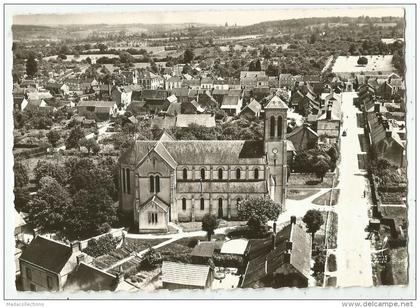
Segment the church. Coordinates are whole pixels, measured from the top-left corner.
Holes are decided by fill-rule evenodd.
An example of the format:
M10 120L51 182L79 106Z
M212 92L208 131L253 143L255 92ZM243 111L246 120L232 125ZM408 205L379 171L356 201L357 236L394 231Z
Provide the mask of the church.
M228 219L237 219L239 202L247 198L268 196L276 202L284 205L287 185L287 142L286 138L287 116L287 105L276 95L264 108L264 140L258 141L230 140L174 140L165 134L157 141L136 141L133 147L124 153L120 159L120 194L119 205L122 211L131 216L140 233L168 232L168 222L179 222L200 221L205 214L210 213L219 218Z

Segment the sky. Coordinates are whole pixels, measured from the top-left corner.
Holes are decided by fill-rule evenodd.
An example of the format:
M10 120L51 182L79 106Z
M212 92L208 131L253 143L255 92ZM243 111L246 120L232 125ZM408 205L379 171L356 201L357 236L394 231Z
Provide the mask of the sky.
M378 17L389 16L404 17L404 10L398 7L362 6L341 7L301 6L284 6L280 9L272 6L261 6L257 7L247 6L191 6L141 6L132 5L124 6L119 5L95 6L54 6L54 14L45 13L51 10L51 4L48 8L39 6L20 7L17 11L21 14L13 16L13 24L48 25L95 24L118 24L141 23L149 24L170 23L202 23L222 25L226 22L230 25L249 25L265 21L297 18L342 16L353 17L363 16Z

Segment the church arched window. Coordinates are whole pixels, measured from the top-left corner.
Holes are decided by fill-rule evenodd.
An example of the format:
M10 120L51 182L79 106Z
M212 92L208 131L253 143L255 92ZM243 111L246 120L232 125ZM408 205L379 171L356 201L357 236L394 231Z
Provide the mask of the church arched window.
M183 179L186 180L187 180L188 176L188 172L187 168L184 168L183 171Z
M283 123L282 118L281 116L278 116L277 125L277 132L278 138L281 138L282 136L282 130L283 126L282 121Z
M223 169L221 168L219 169L218 170L218 179L223 179Z
M271 116L270 121L270 137L274 137L275 135L275 123L276 121L275 116Z

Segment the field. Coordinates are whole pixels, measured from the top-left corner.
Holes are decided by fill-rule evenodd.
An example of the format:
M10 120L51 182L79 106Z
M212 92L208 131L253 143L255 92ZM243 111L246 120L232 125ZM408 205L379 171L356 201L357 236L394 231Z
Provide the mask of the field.
M333 189L329 191L312 201L313 204L320 205L329 205L330 199L331 197L331 205L336 205L337 203L340 191L339 189Z
M287 194L286 198L288 199L295 200L300 200L305 199L319 192L319 190L315 189L300 190L294 189L289 189L288 191L287 189Z
M349 73L349 74L353 72L357 74L361 72L368 73L379 73L377 72L388 73L394 71L395 69L392 63L393 55L386 55L382 56L376 55L378 56L365 56L368 60L368 64L362 66L357 64L357 60L359 59L359 56L339 56L336 60L332 69L332 73Z

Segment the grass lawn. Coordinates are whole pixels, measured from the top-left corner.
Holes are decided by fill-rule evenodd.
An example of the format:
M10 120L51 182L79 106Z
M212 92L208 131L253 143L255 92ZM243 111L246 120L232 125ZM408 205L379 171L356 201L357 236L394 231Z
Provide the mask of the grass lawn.
M320 205L330 205L330 197L331 199L331 205L336 205L337 203L340 191L339 189L333 189L329 191L318 197L314 200L312 202L313 204Z
M319 190L317 189L297 190L299 189L289 189L288 191L287 189L287 194L286 198L288 199L295 200L301 200L309 197L319 192Z
M303 188L330 188L332 185L334 174L332 173L327 174L324 178L322 182L315 175L311 174L295 173L291 173L291 174L288 181L288 185L290 189ZM335 181L335 185L339 184L337 183L339 182Z
M187 222L183 223L179 223L179 225L185 233L186 232L201 231L202 229L202 222ZM219 220L218 228L231 227L241 226L246 225L246 221L233 221Z

